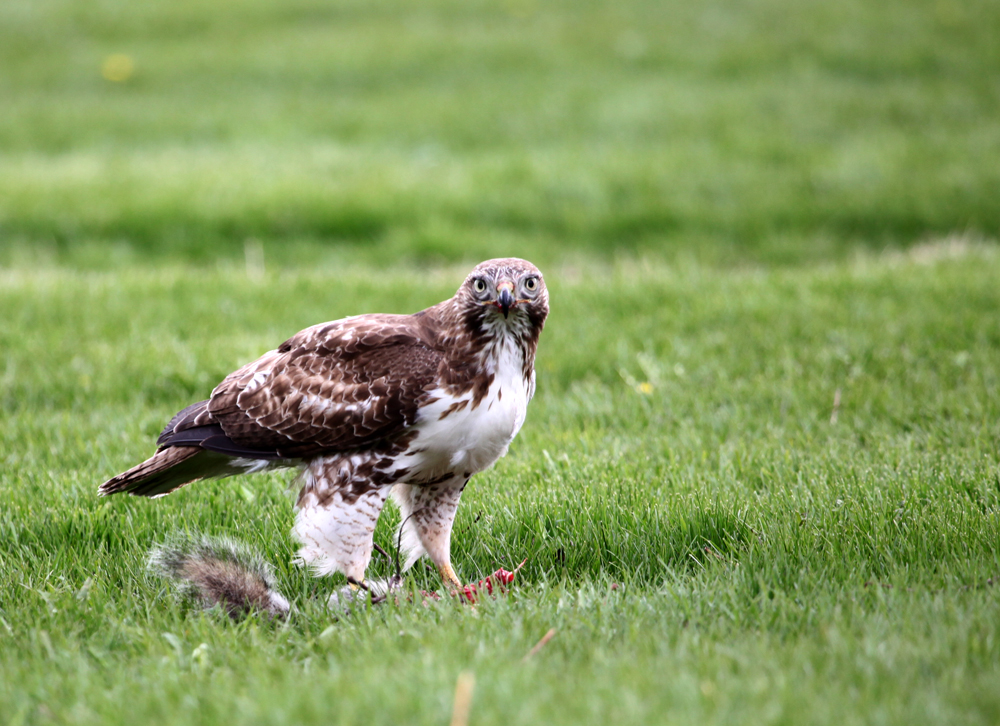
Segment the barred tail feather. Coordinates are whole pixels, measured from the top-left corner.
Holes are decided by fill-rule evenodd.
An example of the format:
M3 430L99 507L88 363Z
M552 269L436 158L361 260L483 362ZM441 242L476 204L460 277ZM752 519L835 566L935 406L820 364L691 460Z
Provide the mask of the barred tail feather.
M228 539L203 537L177 537L152 549L149 560L150 571L176 583L183 594L194 599L207 608L219 605L233 620L238 620L253 612L259 612L275 617L285 617L290 611L289 602L277 591L272 570L262 558L241 544Z
M127 471L112 478L99 487L100 494L109 495L122 492L149 497L165 496L186 484L199 479L230 475L236 472L231 465L230 457L195 446L172 446L159 450L149 459Z

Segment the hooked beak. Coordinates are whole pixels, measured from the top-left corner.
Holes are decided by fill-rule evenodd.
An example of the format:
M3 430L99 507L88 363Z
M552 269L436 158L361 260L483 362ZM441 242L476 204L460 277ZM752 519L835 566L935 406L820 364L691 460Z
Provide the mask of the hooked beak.
M498 293L497 304L506 319L510 309L516 304L516 300L512 293L513 288L513 284L507 281L500 283L497 287Z

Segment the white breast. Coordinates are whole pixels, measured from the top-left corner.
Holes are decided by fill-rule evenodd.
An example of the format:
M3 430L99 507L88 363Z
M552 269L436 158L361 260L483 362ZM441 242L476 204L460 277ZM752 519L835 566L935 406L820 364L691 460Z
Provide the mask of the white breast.
M522 353L511 343L501 347L495 360L494 379L486 395L476 408L472 409L472 391L457 398L441 390L432 392L440 400L422 409L417 423L419 434L410 447L418 452L401 464L410 468L412 473L406 478L412 481L432 479L450 472L474 474L487 468L506 453L511 442L523 425L532 382L524 380ZM463 401L469 401L464 407L446 414L450 407Z

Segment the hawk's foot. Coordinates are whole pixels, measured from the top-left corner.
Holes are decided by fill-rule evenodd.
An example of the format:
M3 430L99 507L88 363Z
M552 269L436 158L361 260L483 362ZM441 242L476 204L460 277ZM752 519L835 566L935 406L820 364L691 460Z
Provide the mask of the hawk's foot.
M348 585L340 588L331 595L328 601L328 607L333 610L341 610L347 615L356 604L369 603L374 605L384 602L389 596L402 588L402 579L395 575L386 579L366 580L359 581L348 577Z
M439 565L439 572L451 595L454 596L461 594L464 588L449 561Z

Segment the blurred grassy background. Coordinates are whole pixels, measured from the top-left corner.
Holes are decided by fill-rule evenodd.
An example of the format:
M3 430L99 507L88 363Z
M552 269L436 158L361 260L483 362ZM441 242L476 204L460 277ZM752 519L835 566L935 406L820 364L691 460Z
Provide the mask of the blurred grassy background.
M796 3L785 0L588 2L583 0L299 0L151 1L4 0L0 13L0 264L102 266L169 260L200 263L243 256L247 239L260 240L269 265L463 261L514 253L544 263L578 256L650 255L716 264L784 264L843 258L859 250L902 247L947 234L998 237L1000 216L1000 4L992 0L903 0Z

